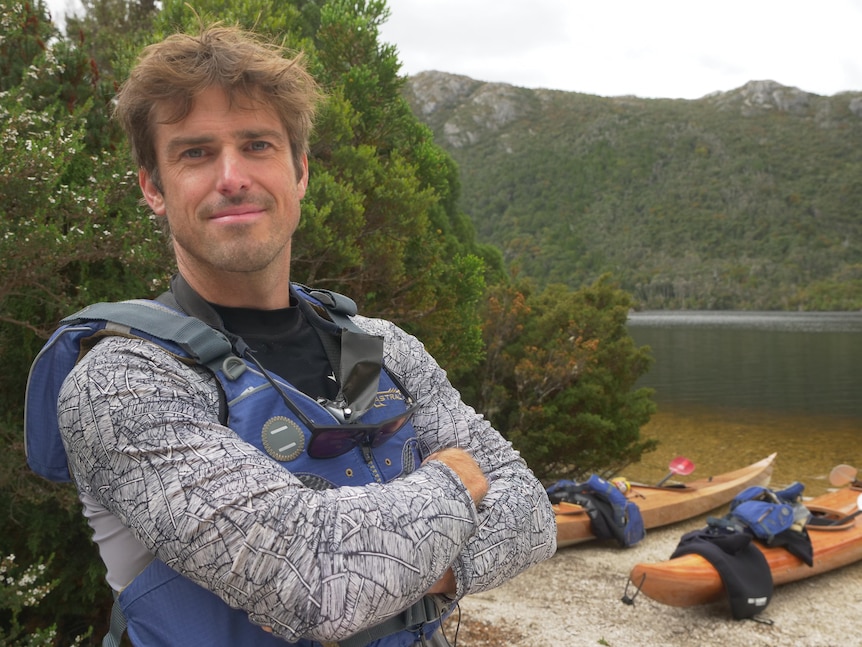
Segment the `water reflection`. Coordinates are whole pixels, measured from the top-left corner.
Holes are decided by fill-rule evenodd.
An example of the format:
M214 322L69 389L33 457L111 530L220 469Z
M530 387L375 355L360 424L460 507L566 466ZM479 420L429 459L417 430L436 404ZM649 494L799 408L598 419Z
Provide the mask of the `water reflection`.
M741 328L763 330L787 330L801 332L862 332L862 312L786 312L764 311L644 311L631 313L628 322L630 327L648 326L653 327L684 326L694 327Z
M678 454L684 454L702 466L699 476L735 469L777 451L779 455L773 480L778 484L802 479L808 494L819 494L827 488L826 476L831 467L840 462L862 465L862 398L858 397L862 374L862 313L800 313L664 312L632 314L628 327L637 344L651 346L656 364L640 383L655 389L659 412L644 430L644 435L660 439L662 448L632 468L633 479L664 475L668 461Z

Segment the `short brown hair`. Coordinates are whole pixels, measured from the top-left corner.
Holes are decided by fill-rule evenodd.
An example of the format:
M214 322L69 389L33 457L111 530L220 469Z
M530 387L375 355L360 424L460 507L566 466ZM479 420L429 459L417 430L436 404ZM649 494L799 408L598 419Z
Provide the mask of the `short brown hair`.
M126 132L135 163L159 182L153 134L152 116L157 105L170 104L175 108L168 123L177 123L189 114L196 96L213 86L223 88L232 101L241 97L262 101L272 107L280 118L289 138L296 167L301 172L301 157L306 153L318 102L321 97L318 85L306 69L301 54L290 58L283 47L264 42L254 34L237 28L214 25L202 28L198 35L175 34L144 49L137 63L117 94L114 115Z

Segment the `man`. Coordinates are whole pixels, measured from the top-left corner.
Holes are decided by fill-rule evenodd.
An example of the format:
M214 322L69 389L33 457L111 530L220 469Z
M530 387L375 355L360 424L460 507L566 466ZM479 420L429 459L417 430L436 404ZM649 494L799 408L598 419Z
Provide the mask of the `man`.
M169 229L179 271L162 302L221 331L231 344L236 371L193 363L164 343L128 334L105 336L74 368L61 387L57 416L72 473L135 645L218 645L321 644L403 646L444 642L438 616L465 595L494 587L555 552L555 520L544 490L512 447L465 403L418 341L389 322L355 316L336 325L316 300L289 283L291 246L308 180L307 145L319 90L301 64L241 31L215 26L195 36L177 34L147 49L117 96L116 115L129 136L145 201Z

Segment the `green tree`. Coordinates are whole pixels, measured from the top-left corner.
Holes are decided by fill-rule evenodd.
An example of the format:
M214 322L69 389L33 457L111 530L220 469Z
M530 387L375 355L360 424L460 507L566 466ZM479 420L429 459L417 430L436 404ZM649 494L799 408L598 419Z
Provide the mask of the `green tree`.
M89 57L103 74L115 79L122 78L124 70L128 67L128 63L134 56L139 44L151 30L153 21L158 14L158 9L155 0L80 0L80 7L75 13L64 15L67 40L78 45Z
M0 326L0 348L7 362L13 357L32 356L60 317L91 301L151 291L151 279L164 276L167 267L161 246L154 244L156 230L147 215L137 206L136 178L116 155L104 154L100 144L121 148L116 130L106 127L109 95L104 81L97 81L92 74L77 74L87 56L64 40L43 40L53 30L34 26L47 20L25 2L3 13L5 32L0 67L12 70L17 81L0 94ZM20 406L27 365L22 370L6 371L0 380L0 400L11 407ZM20 62L22 51L29 51L33 58Z
M604 276L591 286L575 291L561 285L550 286L536 294L528 281L496 288L485 309L484 331L487 353L478 384L473 385L479 407L512 442L540 479L583 478L592 472L611 475L655 448L655 441L642 441L639 430L656 410L649 388L634 389L635 383L649 368L651 361L648 347L637 348L626 329L626 318L634 301Z
M19 566L14 555L0 556L0 613L4 612L9 615L8 626L0 628L0 642L9 647L31 647L44 646L49 647L54 644L57 631L55 625L45 628L39 628L29 631L21 625L19 619L24 609L36 606L57 585L57 581L45 581L47 565L41 561L26 567ZM78 637L73 644L80 644L82 638Z
M114 86L76 43L61 39L38 4L5 2L0 7L0 67L3 71L0 98L0 351L6 370L0 376L0 504L4 512L0 554L16 554L22 563L34 564L48 554L75 555L75 559L53 560L48 577L59 584L37 607L20 610L21 625L35 630L55 624L64 643L107 618L104 569L99 562L72 485L50 484L34 476L25 465L21 424L25 382L31 361L60 318L92 301L117 299L151 293L170 272L167 252L147 214L138 207L136 178L128 172L127 155L109 152L124 149L109 121L108 108Z

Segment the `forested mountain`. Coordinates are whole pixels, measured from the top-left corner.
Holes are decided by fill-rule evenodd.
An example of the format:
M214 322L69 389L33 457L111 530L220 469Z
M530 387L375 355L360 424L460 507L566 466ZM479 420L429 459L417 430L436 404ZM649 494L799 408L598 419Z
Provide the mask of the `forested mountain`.
M408 78L403 92L416 116L433 130L437 142L460 164L462 208L474 221L480 241L500 246L511 266L542 284L557 282L577 288L608 272L645 308L845 310L862 308L862 91L823 97L768 81L753 81L734 91L712 94L697 100L643 99L629 96L608 98L569 92L527 89L436 72L427 72Z

